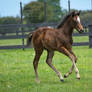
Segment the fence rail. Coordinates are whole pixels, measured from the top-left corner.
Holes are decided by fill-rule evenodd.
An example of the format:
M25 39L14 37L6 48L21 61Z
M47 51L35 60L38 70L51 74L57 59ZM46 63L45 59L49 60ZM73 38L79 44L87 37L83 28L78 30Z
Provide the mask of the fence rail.
M27 34L24 35L20 34L22 35L18 34L20 35L4 35L0 36L0 40L9 39L18 39L27 38ZM89 33L87 32L85 33L80 34L78 33L74 33L73 36L89 36ZM23 32L26 33L28 32L29 34L30 31L25 32L27 31ZM21 33L20 31L19 33Z
M27 38L28 33L31 32L36 28L43 26L48 26L48 25L52 27L56 27L57 23L47 23L49 24L43 23L44 24L37 23L39 24L15 24L9 25L11 24L7 25L0 25L0 40L4 40L9 39L7 40L16 39L22 39L20 40L23 41L21 45L16 45L4 46L0 46L0 49L14 49L18 48L18 49L22 48L26 48L26 46L24 44L24 40L22 40L23 39ZM77 33L74 33L73 36L89 36L89 42L80 42L73 43L73 46L85 46L89 45L89 47L92 47L92 43L89 43L92 42L92 32L91 34L92 30L92 25L90 25L89 28L90 31L89 32L85 32L81 34ZM3 31L3 35L2 33ZM29 30L26 30L27 29Z

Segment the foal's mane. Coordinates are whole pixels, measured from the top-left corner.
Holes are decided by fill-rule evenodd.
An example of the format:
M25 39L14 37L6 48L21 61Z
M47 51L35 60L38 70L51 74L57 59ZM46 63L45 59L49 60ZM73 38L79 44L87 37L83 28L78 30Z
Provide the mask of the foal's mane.
M62 19L64 20L60 20L62 21L55 27L58 29L63 26L66 20L71 16L72 12L68 14Z

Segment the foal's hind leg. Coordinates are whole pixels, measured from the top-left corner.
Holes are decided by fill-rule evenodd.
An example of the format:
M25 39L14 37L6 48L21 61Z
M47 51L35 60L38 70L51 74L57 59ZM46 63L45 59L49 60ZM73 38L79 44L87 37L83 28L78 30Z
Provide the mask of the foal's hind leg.
M35 53L35 57L33 63L34 68L36 77L36 80L39 84L40 82L38 75L37 69L38 67L38 63L41 55L43 51L44 50L36 50Z
M48 51L47 59L46 62L56 73L60 79L61 81L65 81L64 80L60 72L57 70L56 69L53 65L52 63L52 59L54 55L54 53L55 52L51 51L52 52Z

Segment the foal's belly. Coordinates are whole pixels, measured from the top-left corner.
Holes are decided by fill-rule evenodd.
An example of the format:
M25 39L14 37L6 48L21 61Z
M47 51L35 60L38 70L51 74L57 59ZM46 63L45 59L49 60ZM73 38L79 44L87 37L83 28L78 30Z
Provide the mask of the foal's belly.
M47 38L45 37L42 41L43 47L49 50L54 50L58 47L57 46L55 39L49 37Z

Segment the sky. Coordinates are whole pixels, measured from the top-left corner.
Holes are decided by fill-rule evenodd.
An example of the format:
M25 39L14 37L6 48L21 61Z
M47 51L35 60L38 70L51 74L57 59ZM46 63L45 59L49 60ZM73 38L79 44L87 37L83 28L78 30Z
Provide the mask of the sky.
M20 1L23 3L23 6L28 3L32 1L36 1L37 0L0 0L0 17L7 16L20 16ZM71 2L71 8L81 10L91 10L91 0L70 0ZM68 9L68 5L67 4L68 0L60 0L60 4L63 9Z

